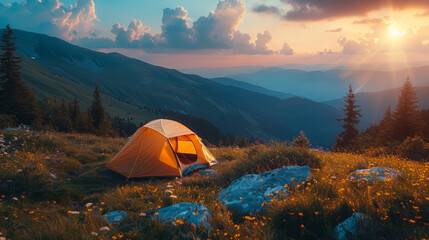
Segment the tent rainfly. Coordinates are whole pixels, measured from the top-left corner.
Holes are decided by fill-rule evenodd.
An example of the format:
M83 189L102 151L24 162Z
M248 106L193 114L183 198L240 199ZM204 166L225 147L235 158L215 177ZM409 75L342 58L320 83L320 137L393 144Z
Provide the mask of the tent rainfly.
M158 119L150 122L138 129L126 145L122 149L107 165L108 168L123 175L128 178L160 176L182 176L187 174L194 170L211 166L217 164L217 161L202 142L200 137L185 126L173 120L162 119Z

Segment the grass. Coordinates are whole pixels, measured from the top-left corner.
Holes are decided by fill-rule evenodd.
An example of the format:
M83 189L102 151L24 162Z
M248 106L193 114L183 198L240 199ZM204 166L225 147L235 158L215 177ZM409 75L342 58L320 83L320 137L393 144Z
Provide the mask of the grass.
M317 152L290 147L277 143L240 148L223 147L209 149L221 163L213 168L219 172L215 178L209 178L193 174L182 179L146 179L127 181L121 176L108 170L105 165L121 148L125 143L123 139L98 137L93 135L19 131L15 132L0 132L0 233L8 239L210 239L332 239L335 226L356 212L364 213L372 219L367 230L358 238L375 239L427 239L429 235L429 163L408 160L392 155L356 154ZM266 212L257 216L247 215L226 209L217 199L219 192L237 178L250 173L258 173L289 165L310 165L312 179L305 183L289 187L288 198L275 199L269 203ZM157 209L181 202L198 202L203 204L211 211L211 231L183 222L174 225L152 220L151 216ZM351 182L346 178L355 170L372 166L390 167L401 172L402 176L390 181L373 183ZM124 210L128 215L127 219L118 224L108 225L100 216L112 210ZM167 185L173 185L172 191L175 198L165 191ZM103 226L109 226L109 231L100 231Z

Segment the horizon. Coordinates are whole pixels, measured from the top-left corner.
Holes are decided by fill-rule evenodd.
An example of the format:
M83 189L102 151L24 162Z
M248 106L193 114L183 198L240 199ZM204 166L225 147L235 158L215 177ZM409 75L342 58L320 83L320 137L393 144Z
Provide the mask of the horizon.
M203 1L182 1L174 0L158 2L140 1L129 1L125 2L88 0L63 0L25 1L5 0L0 3L0 25L11 24L12 28L55 36L74 44L102 52L116 52L160 66L179 69L215 67L263 66L267 67L289 64L300 64L315 65L328 63L336 65L359 66L369 62L391 65L398 63L406 65L412 62L429 62L429 26L426 22L429 15L429 4L421 1L390 1L390 3L369 1L362 4L352 1L343 2L327 1L300 3L294 0L275 1L239 0ZM340 4L342 10L336 4Z

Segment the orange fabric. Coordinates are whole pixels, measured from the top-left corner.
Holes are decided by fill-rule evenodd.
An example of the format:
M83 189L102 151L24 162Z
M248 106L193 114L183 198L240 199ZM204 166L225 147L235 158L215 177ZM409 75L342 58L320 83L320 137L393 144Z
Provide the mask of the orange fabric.
M171 120L159 119L150 122L144 126L138 129L129 142L123 148L107 165L108 168L121 174L129 178L135 177L156 176L181 176L182 171L195 164L207 164L212 165L217 163L215 159L200 140L198 136L182 124ZM178 161L176 158L178 154L189 154L196 158L191 161Z
M126 146L108 163L107 167L127 177L163 176L181 176L180 171L176 160L174 154L165 137L152 129L144 128L140 128Z

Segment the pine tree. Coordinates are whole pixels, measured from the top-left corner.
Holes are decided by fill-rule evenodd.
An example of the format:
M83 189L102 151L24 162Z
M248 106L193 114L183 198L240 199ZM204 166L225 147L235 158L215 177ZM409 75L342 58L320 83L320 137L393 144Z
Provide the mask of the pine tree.
M80 108L78 99L76 97L71 101L69 103L69 113L71 121L74 123L76 119L80 113Z
M101 95L98 88L98 85L96 85L95 88L93 95L92 105L91 105L88 113L92 120L92 123L93 127L97 130L100 126L105 117L105 113L104 108L102 104Z
M302 129L299 136L295 138L291 144L294 147L300 148L307 149L309 148L311 144L307 137L306 137L304 132Z
M416 92L413 86L409 77L408 77L404 83L401 89L400 95L392 117L393 118L391 131L393 140L402 141L409 136L413 137L417 133L419 126L419 118L417 109L418 98L417 100Z
M336 119L339 121L343 121L344 123L341 127L345 130L339 133L335 139L336 143L335 144L335 149L341 149L352 150L355 139L356 140L360 133L357 127L360 121L358 118L362 116L360 112L359 105L356 104L355 95L353 92L351 85L349 85L349 89L345 97L345 105L343 109L345 117L341 119Z
M0 113L4 113L10 115L14 115L18 123L33 124L37 124L40 117L36 100L30 89L25 86L20 73L21 66L20 65L21 62L19 57L15 56L15 52L17 49L16 44L12 41L17 39L13 37L13 31L8 24L7 28L4 32L1 39L1 50L4 52L0 56L0 82L1 86L0 93Z
M376 143L377 145L386 143L387 142L391 140L392 134L391 130L392 128L393 117L392 115L390 105L386 110L381 121L380 121L376 138Z

